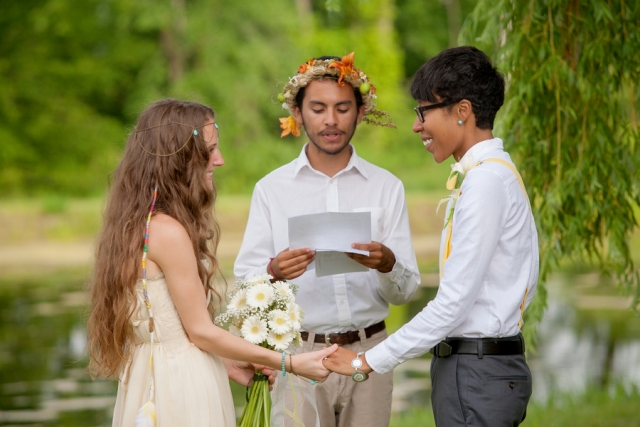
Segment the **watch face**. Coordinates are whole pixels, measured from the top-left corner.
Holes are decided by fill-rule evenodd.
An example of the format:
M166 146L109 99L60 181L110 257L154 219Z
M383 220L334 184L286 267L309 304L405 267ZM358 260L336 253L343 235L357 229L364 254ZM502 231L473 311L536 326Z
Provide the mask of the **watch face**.
M361 382L365 381L368 377L366 373L359 371L357 371L352 374L352 380L356 382Z
M351 366L355 369L359 369L363 364L362 360L361 360L358 358L354 358L351 362Z

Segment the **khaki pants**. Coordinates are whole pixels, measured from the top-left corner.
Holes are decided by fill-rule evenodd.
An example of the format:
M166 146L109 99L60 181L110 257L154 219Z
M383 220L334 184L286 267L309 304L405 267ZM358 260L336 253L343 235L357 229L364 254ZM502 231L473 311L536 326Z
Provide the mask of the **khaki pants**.
M381 374L372 372L366 381L359 383L354 382L350 377L332 373L325 382L310 387L315 396L321 427L388 427L390 419L393 383L393 373ZM365 340L342 346L355 352L369 350L389 336L385 330L375 334ZM300 415L305 427L315 427L315 413L310 404L305 404L300 409ZM321 349L326 345L319 343L313 343L315 334L310 333L307 341L298 352L307 352ZM289 392L285 396L286 404L291 405L292 397ZM287 427L294 426L293 420L289 418L285 423ZM360 336L364 336L365 331L361 330ZM299 423L295 427L302 427Z

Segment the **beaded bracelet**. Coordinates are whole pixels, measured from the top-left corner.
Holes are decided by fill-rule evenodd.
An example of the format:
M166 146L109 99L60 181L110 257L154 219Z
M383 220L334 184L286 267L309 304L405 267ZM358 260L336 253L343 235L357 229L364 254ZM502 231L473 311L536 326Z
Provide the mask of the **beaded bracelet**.
M281 362L282 368L282 376L286 376L285 363L286 352L283 351L282 354L282 364Z

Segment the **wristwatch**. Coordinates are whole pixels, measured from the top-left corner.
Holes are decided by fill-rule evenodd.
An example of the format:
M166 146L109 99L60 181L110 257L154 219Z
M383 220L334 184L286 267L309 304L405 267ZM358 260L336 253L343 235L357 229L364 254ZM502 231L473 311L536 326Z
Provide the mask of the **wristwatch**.
M353 381L358 382L362 382L368 379L368 375L361 371L357 370L362 367L363 361L359 357L366 353L363 351L357 353L355 358L351 361L351 365L355 370L351 377Z

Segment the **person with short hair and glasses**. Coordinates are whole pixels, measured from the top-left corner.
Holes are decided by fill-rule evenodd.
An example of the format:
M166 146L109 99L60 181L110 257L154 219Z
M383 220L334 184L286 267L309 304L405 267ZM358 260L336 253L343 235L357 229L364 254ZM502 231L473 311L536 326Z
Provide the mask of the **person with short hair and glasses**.
M525 417L526 409L532 390L531 374L524 356L524 342L521 333L524 312L534 296L539 272L539 260L537 232L528 197L521 178L501 140L492 134L494 119L504 100L505 80L484 53L470 45L446 50L425 63L416 73L411 86L411 94L418 102L413 128L438 164L452 156L455 161L446 187L450 190L440 249L440 282L437 295L419 314L384 341L362 355L340 348L324 362L330 370L346 374L354 370L352 361L357 359L358 370L364 374L388 372L401 363L430 351L433 355L430 374L432 383L431 401L437 427L471 426L494 427L519 425Z

